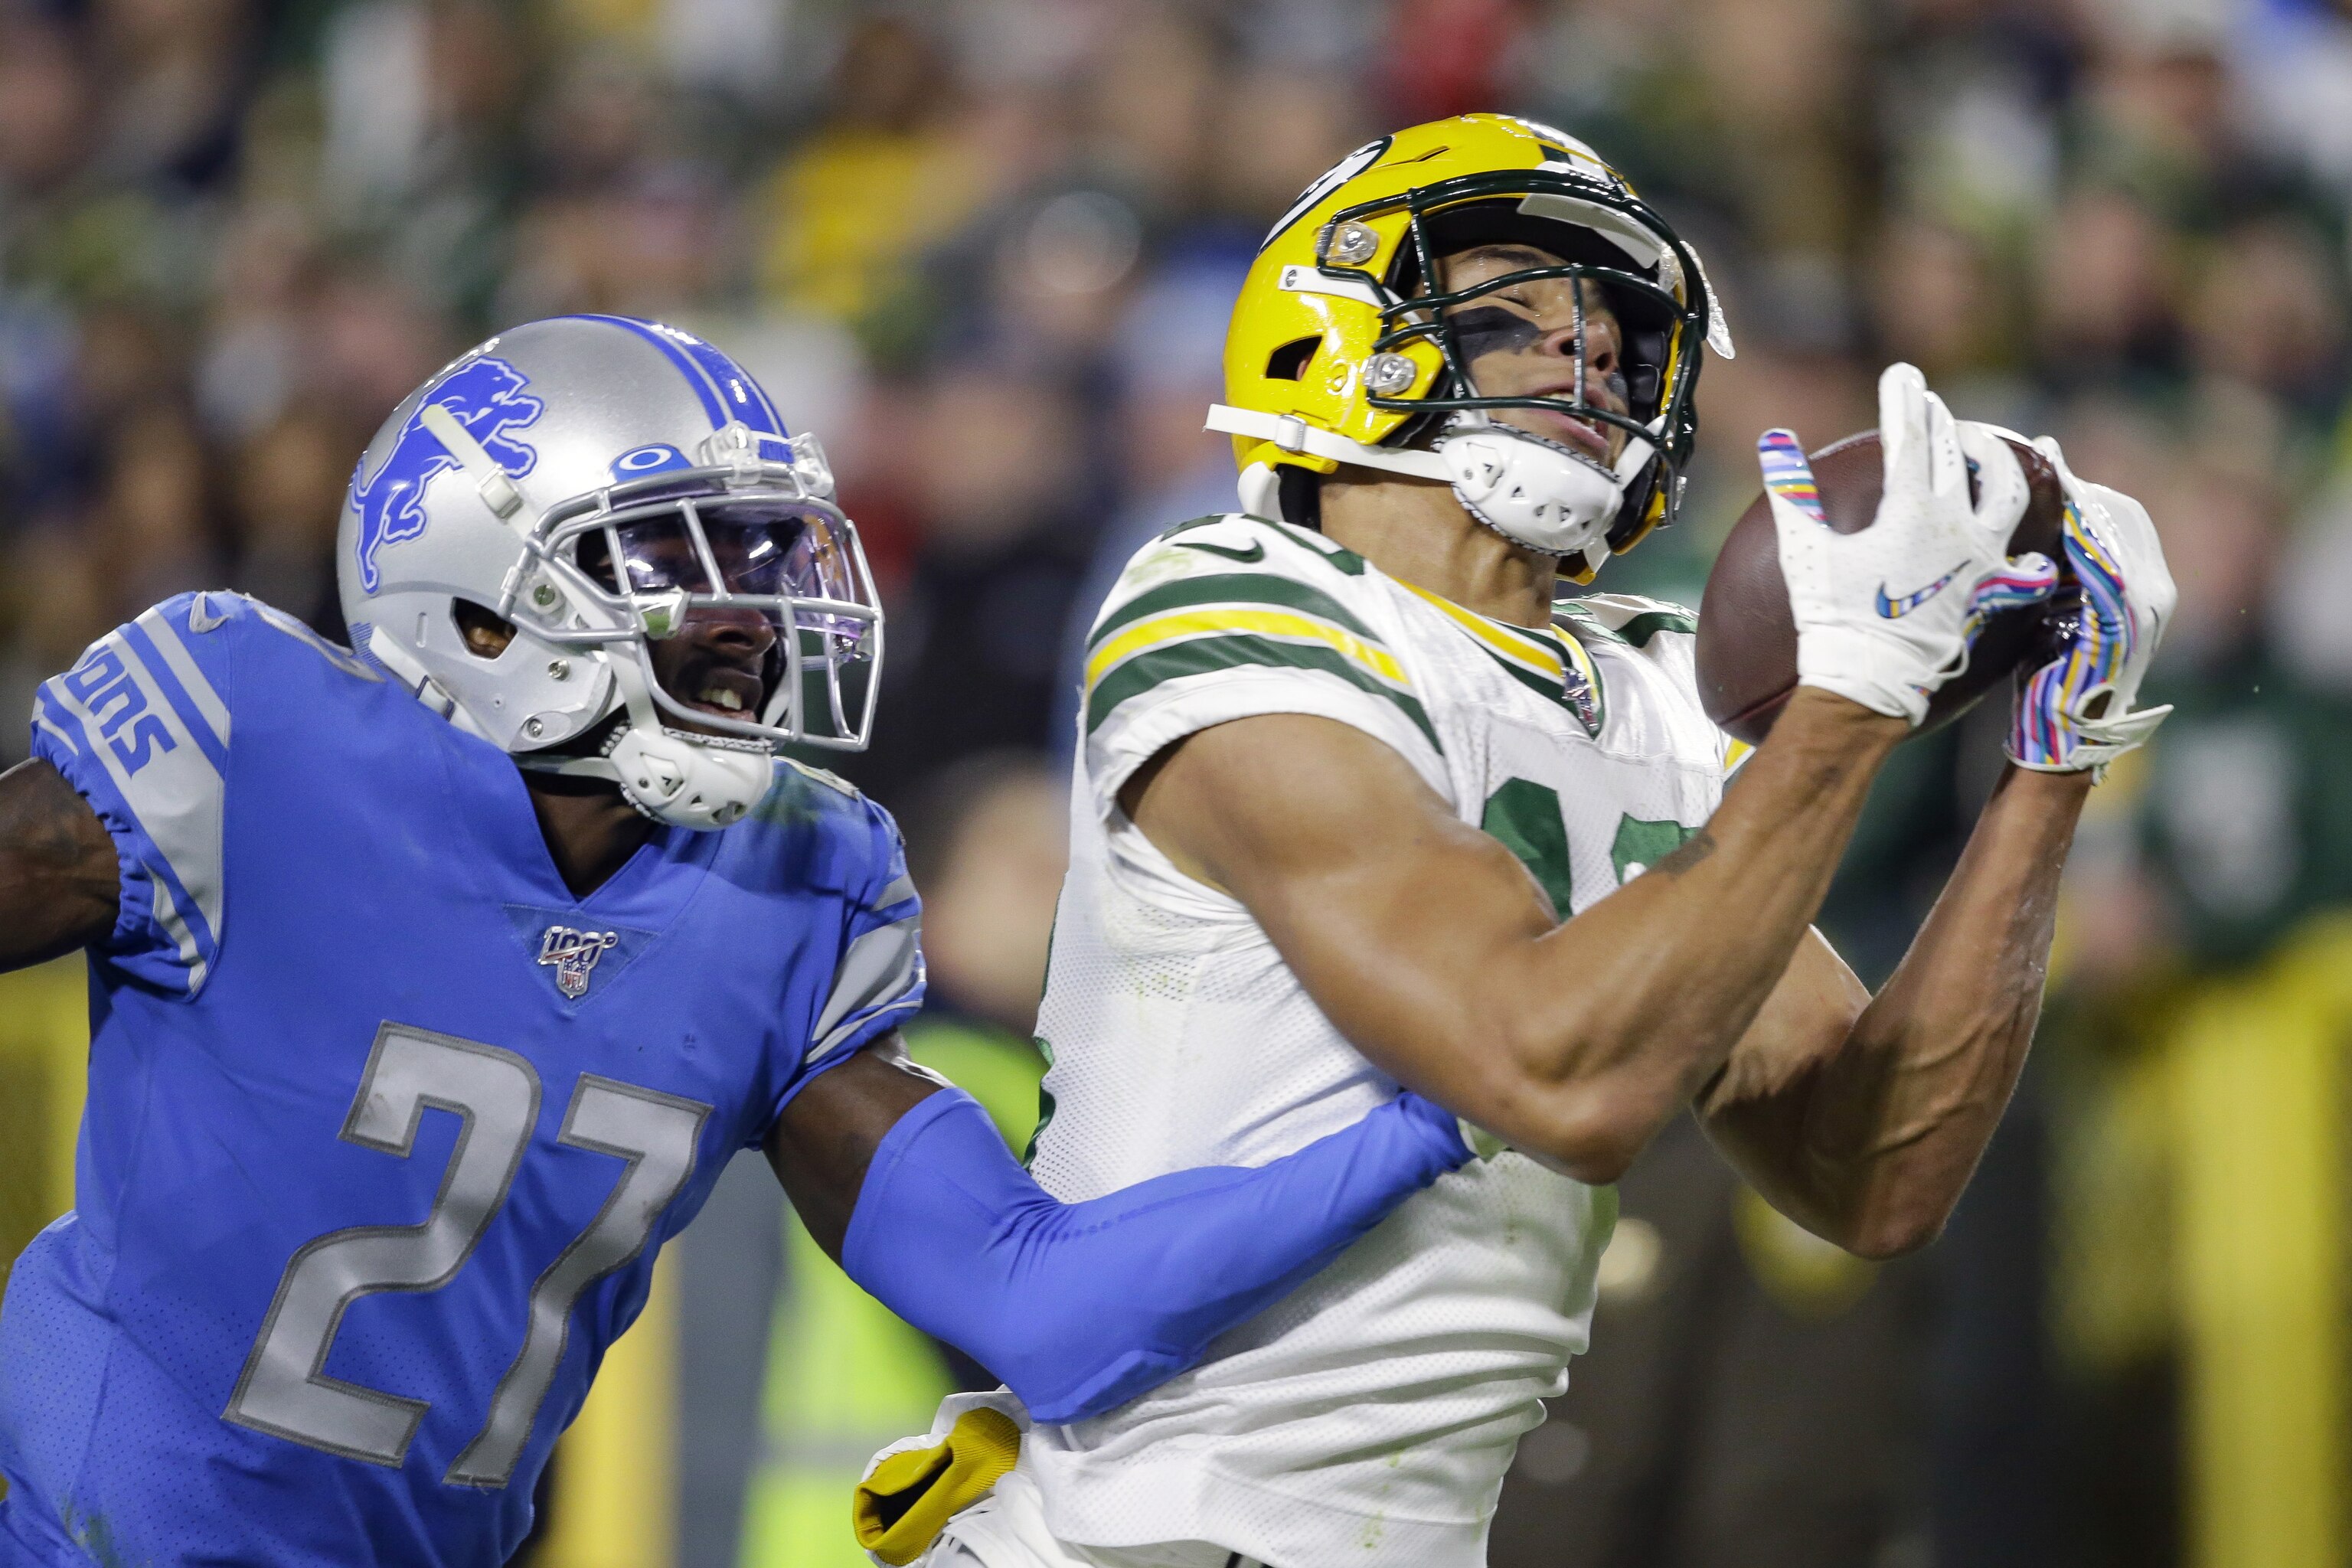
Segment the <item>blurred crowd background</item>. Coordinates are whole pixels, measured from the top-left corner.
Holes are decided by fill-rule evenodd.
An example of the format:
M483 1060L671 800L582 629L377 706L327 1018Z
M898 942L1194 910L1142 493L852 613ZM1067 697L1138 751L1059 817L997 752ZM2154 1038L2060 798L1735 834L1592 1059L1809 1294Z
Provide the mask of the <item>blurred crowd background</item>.
M1026 1045L1061 859L1073 638L1121 558L1162 525L1234 504L1229 449L1202 433L1229 303L1263 228L1315 174L1377 131L1473 108L1521 111L1588 138L1699 245L1741 349L1704 373L1700 464L1683 526L1608 569L1600 584L1695 601L1727 524L1754 492L1753 437L1782 423L1817 445L1870 423L1878 366L1909 358L1967 415L2061 436L2075 468L2150 505L2183 591L2157 682L2179 715L2098 793L2071 877L2045 1030L2016 1109L1948 1237L1920 1257L1874 1269L1813 1245L1743 1191L1685 1125L1628 1176L1592 1354L1519 1457L1495 1532L1497 1566L2058 1564L2291 1568L2347 1562L2344 1051L2352 1025L2352 377L2346 359L2352 175L2352 6L2315 0L0 0L0 709L15 713L96 634L177 589L235 585L338 631L330 553L341 488L364 439L399 397L457 350L508 323L572 310L661 316L710 337L764 378L792 424L824 437L886 593L891 643L877 747L843 769L903 816L926 896L936 999L917 1045L1025 1137L1038 1068ZM544 1563L850 1565L845 1487L874 1446L922 1425L940 1391L985 1378L879 1313L791 1229L765 1172L740 1165L682 1245L664 1297L552 1472ZM1824 921L1868 978L1892 967L1998 769L2000 714L1983 713L1904 752L1875 796ZM56 1152L79 1058L39 1048L75 1012L22 987L0 995L0 1148ZM0 1196L0 1257L65 1200L54 1181L14 1177Z

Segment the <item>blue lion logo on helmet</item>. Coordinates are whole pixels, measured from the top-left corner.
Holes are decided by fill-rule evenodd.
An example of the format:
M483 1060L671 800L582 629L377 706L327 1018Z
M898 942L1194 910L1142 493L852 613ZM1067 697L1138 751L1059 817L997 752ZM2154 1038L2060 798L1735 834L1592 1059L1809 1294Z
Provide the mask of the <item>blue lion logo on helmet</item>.
M536 451L510 435L537 422L544 410L544 400L526 394L529 379L507 361L485 355L468 360L429 389L401 426L390 454L372 478L355 472L349 504L358 512L357 563L362 589L373 595L381 582L375 556L385 544L414 539L424 533L427 520L422 502L423 491L434 476L460 465L424 425L420 416L428 405L443 406L512 478L529 474L536 463Z

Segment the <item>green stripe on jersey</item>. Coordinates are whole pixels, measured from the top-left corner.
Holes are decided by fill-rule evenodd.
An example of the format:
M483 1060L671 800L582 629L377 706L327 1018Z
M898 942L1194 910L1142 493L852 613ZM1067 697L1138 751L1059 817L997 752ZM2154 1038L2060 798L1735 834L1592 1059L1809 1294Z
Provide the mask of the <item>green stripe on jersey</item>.
M1389 687L1336 651L1318 646L1287 643L1249 634L1218 634L1154 647L1126 660L1104 676L1088 695L1086 728L1090 735L1119 705L1175 678L1256 666L1304 669L1330 674L1396 705L1442 755L1443 748L1423 706L1411 695Z
M1645 647L1654 636L1660 632L1696 634L1696 618L1687 613L1661 610L1643 613L1631 618L1617 629L1617 635L1635 647Z
M1697 621L1693 611L1666 601L1642 600L1656 607L1633 614L1619 626L1610 626L1596 610L1579 599L1558 600L1553 606L1555 623L1570 622L1603 637L1643 648L1658 632L1695 633Z
M1228 521L1234 514L1223 513L1204 515L1172 524L1155 536L1156 541L1166 541L1182 533Z
M1487 655L1496 667L1538 695L1555 704L1570 707L1566 698L1564 680L1549 678L1505 658L1495 649L1484 644L1476 644L1480 651ZM1571 663L1569 668L1572 674L1575 668Z

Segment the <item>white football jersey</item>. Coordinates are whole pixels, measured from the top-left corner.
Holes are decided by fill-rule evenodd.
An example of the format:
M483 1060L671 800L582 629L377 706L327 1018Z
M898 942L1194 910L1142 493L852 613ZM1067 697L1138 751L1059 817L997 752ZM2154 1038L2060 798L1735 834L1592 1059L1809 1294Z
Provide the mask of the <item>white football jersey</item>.
M1052 1063L1034 1172L1047 1191L1074 1201L1188 1166L1261 1163L1350 1123L1397 1089L1328 1022L1243 905L1181 875L1118 809L1117 793L1137 767L1187 733L1248 715L1317 714L1369 732L1397 751L1465 822L1480 826L1518 854L1565 919L1642 872L1704 824L1719 800L1727 742L1696 700L1689 613L1651 601L1601 595L1564 605L1555 629L1538 632L1486 618L1393 578L1309 530L1231 514L1178 526L1137 553L1108 600L1090 638L1068 878L1060 903L1038 1033ZM1581 1184L1510 1152L1445 1176L1262 1316L1220 1339L1203 1365L1101 1418L1032 1431L1021 1458L1062 1539L1105 1547L1202 1541L1286 1568L1478 1568L1505 1469L1587 1340L1597 1261L1615 1219L1614 1190Z

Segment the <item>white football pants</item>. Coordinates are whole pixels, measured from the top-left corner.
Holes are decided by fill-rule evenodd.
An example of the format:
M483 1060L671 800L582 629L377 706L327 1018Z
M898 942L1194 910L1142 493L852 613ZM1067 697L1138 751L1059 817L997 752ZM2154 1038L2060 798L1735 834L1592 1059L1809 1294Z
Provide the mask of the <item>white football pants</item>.
M1087 1547L1060 1541L1047 1529L1035 1483L1016 1469L1000 1479L991 1496L953 1517L926 1556L919 1560L919 1568L1265 1568L1265 1564L1201 1542L1129 1548Z

